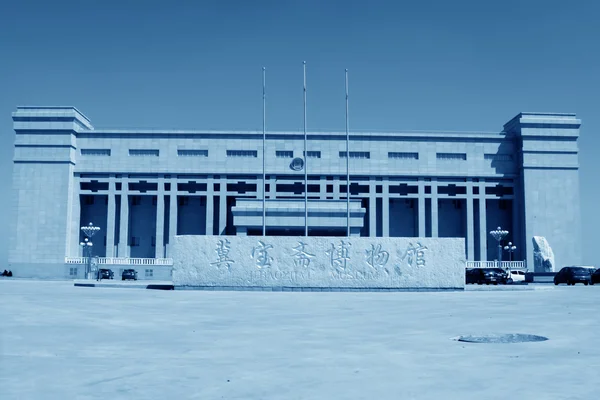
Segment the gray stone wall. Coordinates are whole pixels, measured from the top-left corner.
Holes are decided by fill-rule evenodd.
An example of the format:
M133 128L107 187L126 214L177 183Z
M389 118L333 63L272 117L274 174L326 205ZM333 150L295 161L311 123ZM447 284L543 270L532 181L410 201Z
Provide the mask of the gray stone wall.
M173 280L176 287L260 287L267 288L284 287L307 288L404 288L459 289L464 287L465 245L463 238L401 238L281 237L191 236L175 236L173 254L174 261Z

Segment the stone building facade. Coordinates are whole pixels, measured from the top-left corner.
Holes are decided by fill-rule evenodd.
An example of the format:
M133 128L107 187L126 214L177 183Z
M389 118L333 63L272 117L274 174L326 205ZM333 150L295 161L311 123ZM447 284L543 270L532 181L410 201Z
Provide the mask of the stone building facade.
M20 107L13 114L15 138L9 266L17 276L57 277L80 276L82 225L91 222L101 230L93 239L95 253L106 265L135 265L146 278L169 278L169 251L175 235L262 235L263 157L265 161L265 195L267 236L304 234L304 171L292 168L293 159L304 159L307 176L309 236L346 236L346 137L344 132L309 132L305 158L302 132L268 132L263 156L262 132L244 131L94 129L89 119L73 107ZM488 233L499 226L510 232L506 239L518 246L512 257L533 268L532 236L545 236L555 252L557 267L581 263L578 140L581 121L573 114L543 113L521 113L509 121L499 133L417 132L351 132L349 144L351 231L352 236L385 237L464 237L466 260L485 261L497 259L497 243Z

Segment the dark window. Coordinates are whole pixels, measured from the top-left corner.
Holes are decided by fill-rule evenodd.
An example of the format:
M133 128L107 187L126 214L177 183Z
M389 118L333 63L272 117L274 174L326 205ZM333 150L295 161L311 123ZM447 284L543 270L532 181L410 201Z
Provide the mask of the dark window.
M388 152L388 158L393 159L407 159L418 160L419 157L417 152Z
M80 152L82 156L110 156L111 154L111 150L109 149L81 149Z
M449 184L451 185L443 186L439 186L438 189L438 193L441 194L446 194L450 196L457 196L455 195L460 194L462 195L466 194L466 187L462 186L458 186L454 184Z
M251 157L256 158L257 156L257 151L255 150L228 150L226 151L227 157Z
M208 150L204 149L179 149L178 152L178 156L195 157L208 157Z
M359 159L370 159L370 152L350 152L350 158ZM346 158L347 154L345 151L340 151L339 153L339 157L342 158Z
M513 161L513 155L511 154L484 154L484 159L486 160L504 162L508 162Z
M149 156L158 157L159 155L159 150L157 149L129 149L129 155L132 156Z
M435 157L439 160L465 160L468 158L467 157L466 153L437 153Z
M144 193L148 191L154 191L158 190L158 183L154 183L145 181L142 181L138 182L130 182L128 186L130 191L134 191Z
M293 155L293 151L281 150L277 151L276 152L276 157L279 158L293 158L294 154Z
M306 154L306 158L316 158L320 159L321 157L321 151L307 151Z

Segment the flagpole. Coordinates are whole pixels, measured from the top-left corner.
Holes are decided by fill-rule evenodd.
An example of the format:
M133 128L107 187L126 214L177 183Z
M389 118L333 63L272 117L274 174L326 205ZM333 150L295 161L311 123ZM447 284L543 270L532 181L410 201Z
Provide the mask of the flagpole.
M308 211L307 207L308 199L308 194L307 171L307 129L306 104L307 100L306 83L306 60L303 63L303 68L304 84L303 91L304 113L304 158L304 180L305 186L304 191L305 197L304 201L305 223L305 236L308 236Z
M263 185L262 212L262 235L266 237L266 181L265 166L265 162L266 154L265 156L266 130L266 95L265 91L266 73L265 67L262 68L263 88L263 128L262 151L262 167L263 177L262 181Z
M350 238L350 186L349 163L350 156L349 149L349 106L348 83L348 68L345 71L345 86L346 108L346 161L347 195L347 234Z

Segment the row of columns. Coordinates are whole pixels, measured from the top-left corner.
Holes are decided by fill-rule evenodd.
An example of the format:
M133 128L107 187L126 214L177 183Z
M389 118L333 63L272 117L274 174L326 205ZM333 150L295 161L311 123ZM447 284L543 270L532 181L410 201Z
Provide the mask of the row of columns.
M475 249L474 228L477 222L479 229L479 253L482 260L487 260L487 238L485 182L474 183L470 180L466 183L467 191L466 197L467 237L466 241L468 260L474 260ZM120 221L118 250L116 255L113 247L116 218L116 179L113 175L109 179L107 229L107 257L129 257L128 233L129 223L129 182L127 178L120 178L121 185L120 198ZM166 180L161 176L158 180L156 229L156 258L165 257L165 243L164 230L165 212L169 211L169 244L177 233L178 194L176 181L171 181L171 189L167 192L164 184ZM438 237L438 198L437 181L433 177L430 181L418 180L418 237L426 237L425 198L431 198L431 237ZM381 181L370 180L369 185L369 228L370 236L376 236L376 205L379 198L382 202L382 237L389 237L389 208L390 204L389 191L389 180L385 179ZM218 234L224 234L227 221L227 184L221 181L217 194L214 190L214 178L210 177L207 181L206 202L206 234L214 234L214 196L219 195ZM326 186L330 181L321 180L320 187L320 197L325 198L331 194L335 200L345 195L339 191L339 178L333 181L333 194L327 193ZM474 209L473 205L475 200L479 202L479 220L474 222ZM275 183L271 180L268 195L272 200L276 195ZM170 195L169 210L165 210L165 195ZM262 198L262 185L258 184L257 198ZM382 194L376 193L376 185L382 185ZM479 194L473 195L473 186L479 186ZM431 194L425 194L425 186L431 186ZM518 242L518 232L514 232L514 241ZM513 208L513 219L517 214L516 209ZM513 226L519 225L513 221Z

